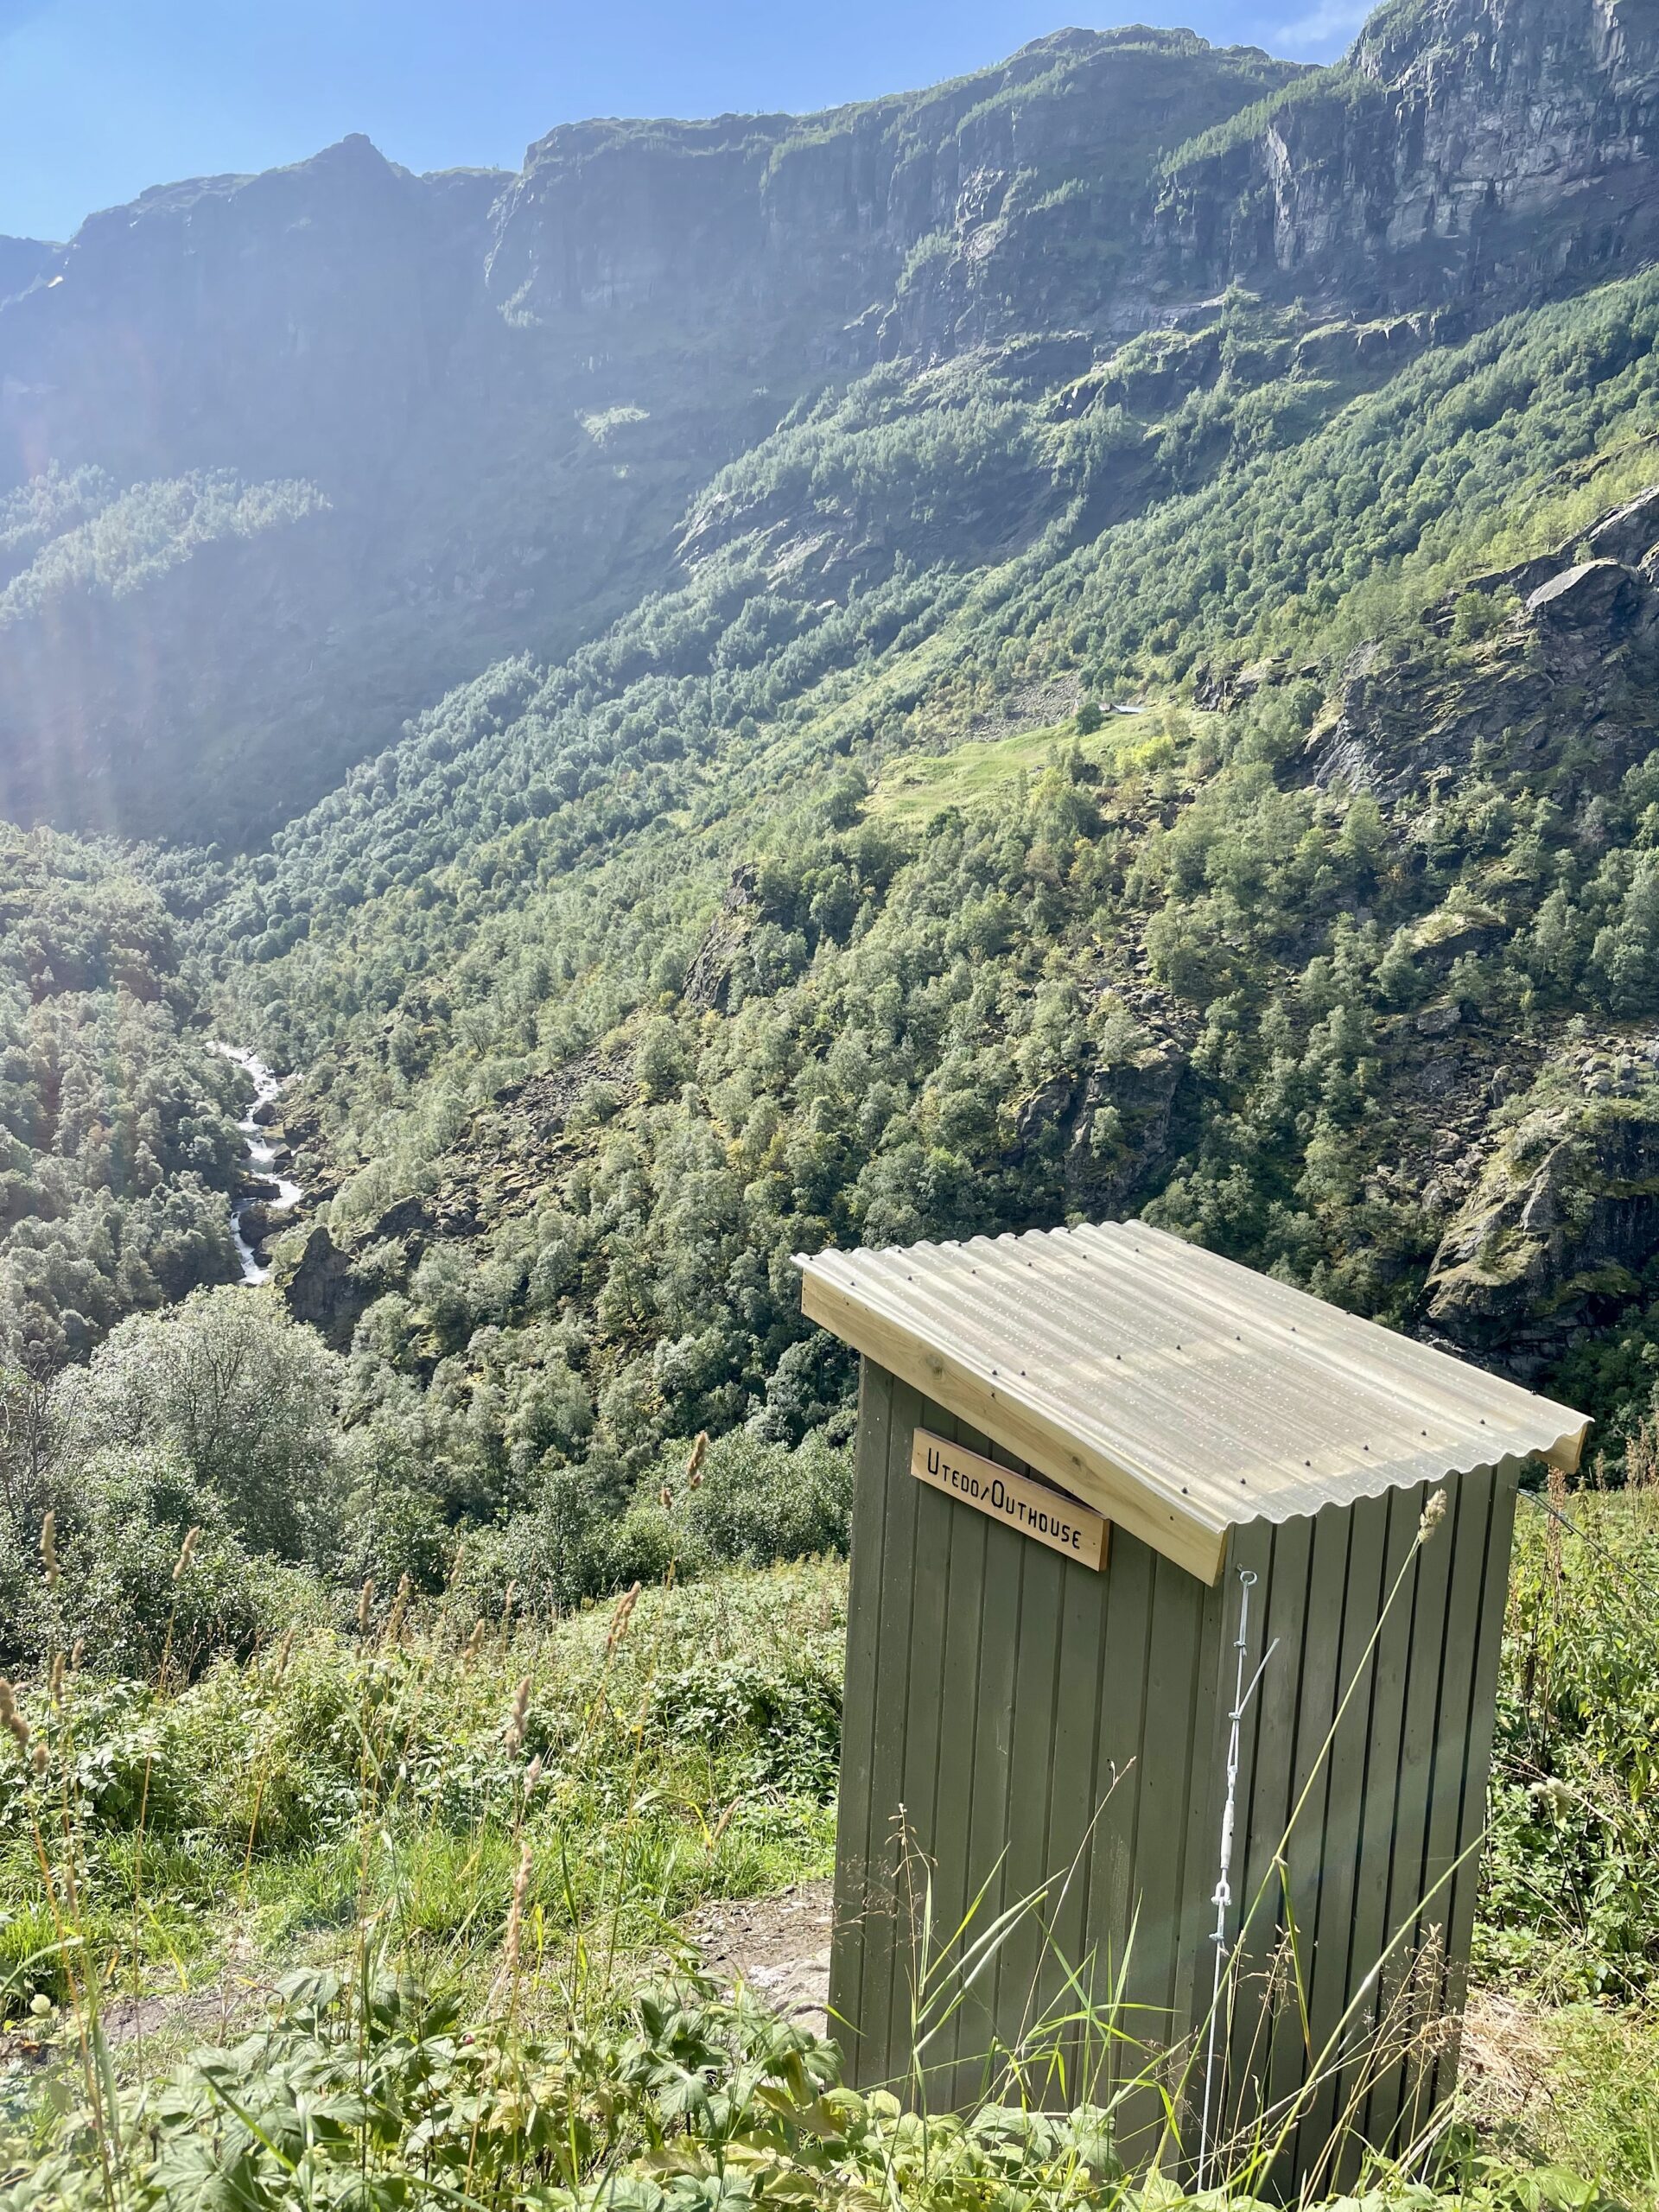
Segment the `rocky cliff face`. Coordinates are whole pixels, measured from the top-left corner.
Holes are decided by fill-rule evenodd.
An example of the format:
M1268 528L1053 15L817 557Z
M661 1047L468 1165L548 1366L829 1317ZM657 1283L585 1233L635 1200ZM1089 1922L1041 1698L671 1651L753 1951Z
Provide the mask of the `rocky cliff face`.
M1236 279L1334 289L1351 307L1370 313L1516 293L1649 253L1656 237L1655 159L1659 140L1659 9L1596 0L1396 0L1371 18L1344 67L1298 84L1286 97L1172 165L1145 231L1147 268L1199 289Z
M1218 54L1187 34L1068 34L942 91L818 117L572 126L532 147L521 175L410 175L358 137L285 171L171 186L91 219L66 249L18 245L0 255L0 488L18 487L0 512L0 814L149 833L256 837L318 797L352 760L395 739L404 718L491 661L524 649L557 658L676 571L677 524L699 487L806 393L898 350L951 348L1010 327L1094 316L1107 288L1045 257L1050 243L1093 230L1110 243L1161 149L1297 73L1255 53ZM251 521L217 532L173 518L200 503L201 478L226 480Z
M39 240L0 237L0 303L28 289L38 279L48 274L59 249Z

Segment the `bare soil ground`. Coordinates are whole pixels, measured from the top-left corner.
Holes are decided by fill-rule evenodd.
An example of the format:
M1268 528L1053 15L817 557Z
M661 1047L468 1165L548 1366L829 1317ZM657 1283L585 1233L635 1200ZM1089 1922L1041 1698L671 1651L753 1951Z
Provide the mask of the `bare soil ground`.
M709 1974L724 1987L741 1982L785 2015L819 2034L826 2033L832 1885L828 1879L791 1885L776 1896L710 1905L692 1916L686 1925Z

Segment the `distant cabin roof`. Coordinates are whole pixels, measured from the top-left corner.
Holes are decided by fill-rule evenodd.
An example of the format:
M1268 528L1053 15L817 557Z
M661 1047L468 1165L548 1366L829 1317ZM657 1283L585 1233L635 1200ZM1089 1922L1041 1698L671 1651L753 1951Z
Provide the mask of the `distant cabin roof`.
M1588 1422L1581 1414L1137 1221L883 1250L829 1251L801 1259L805 1314L963 1419L1004 1448L1208 1582L1220 1573L1230 1528L1259 1519L1278 1522L1517 1456L1540 1455L1569 1472L1576 1467Z

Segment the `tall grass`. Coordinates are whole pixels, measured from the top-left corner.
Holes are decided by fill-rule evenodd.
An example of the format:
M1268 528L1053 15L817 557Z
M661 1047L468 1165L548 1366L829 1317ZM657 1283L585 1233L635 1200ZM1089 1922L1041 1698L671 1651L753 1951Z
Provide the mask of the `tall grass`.
M1179 2048L1125 1999L1127 1963L1065 1957L1054 1936L1067 1871L1006 1912L938 1928L926 1861L907 1853L912 1939L912 2079L861 2094L842 2087L835 2045L700 1982L681 1927L687 1910L711 1896L754 1894L829 1866L845 1578L827 1562L650 1591L551 1625L503 1614L470 1625L365 1593L357 1633L301 1632L189 1684L103 1681L65 1653L0 1718L0 2200L9 2208L539 2204L672 2208L771 2202L973 2207L1144 2204L1147 2113L1167 2200L1191 2177L1203 2035ZM1637 1713L1652 1692L1654 1624L1613 1595L1652 1555L1655 1501L1642 1490L1630 1501L1580 1497L1523 1522L1508 1641L1486 1955L1529 1929L1535 1965L1561 1934L1513 1887L1538 1782L1595 1773L1642 1805L1651 1770L1604 1708L1615 1681ZM1335 2145L1310 2186L1357 2186L1417 2203L1436 2185L1473 2204L1584 2204L1592 2192L1474 2153L1450 2115L1390 2162L1359 2150L1365 2070L1421 2051L1434 2007L1410 1981L1357 2067L1346 2019L1309 2061L1307 2083L1220 2145L1209 2202L1272 2189L1312 2097L1331 2095ZM1041 1960L1019 2032L987 2056L959 2111L925 2113L925 2088L976 1983L1018 1927L1037 1927ZM1274 1965L1271 2002L1295 2007L1301 1969L1291 1942ZM1595 1942L1643 1939L1640 1921L1591 1916ZM1651 1868L1651 1838L1612 1822L1619 1849ZM1569 1820L1557 1847L1563 1868L1585 1843ZM1595 1896L1607 1851L1574 1875ZM1512 2158L1539 2147L1514 2127Z

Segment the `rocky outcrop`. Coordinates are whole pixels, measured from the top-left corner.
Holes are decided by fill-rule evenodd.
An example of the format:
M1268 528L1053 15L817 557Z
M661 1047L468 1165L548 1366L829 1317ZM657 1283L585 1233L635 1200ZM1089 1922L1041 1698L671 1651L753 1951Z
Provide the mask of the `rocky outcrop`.
M316 1224L309 1230L296 1253L278 1253L271 1276L295 1319L313 1325L331 1345L342 1351L349 1346L356 1324L378 1293L356 1275L350 1254L336 1245L326 1224Z
M1604 1325L1644 1291L1644 1273L1659 1255L1659 1078L1646 1052L1611 1060L1592 1053L1584 1057L1575 1096L1559 1070L1551 1070L1535 1095L1538 1101L1489 1157L1477 1187L1441 1239L1427 1285L1427 1317L1433 1329L1471 1351L1500 1357L1516 1374L1535 1376L1564 1352L1583 1330Z
M1654 485L1602 518L1586 535L1586 543L1593 557L1636 565L1659 541L1659 485Z
M1375 313L1519 291L1643 257L1656 243L1655 159L1659 145L1659 22L1648 10L1616 9L1605 0L1430 0L1426 6L1379 9L1344 66L1279 98L1258 127L1229 135L1173 165L1147 226L1148 257L1198 291L1236 277L1306 290L1323 285Z
M1654 709L1659 696L1659 599L1649 531L1659 536L1659 485L1603 517L1586 535L1591 545L1619 547L1624 556L1573 560L1576 545L1472 579L1427 613L1426 627L1441 637L1452 632L1466 598L1513 594L1513 614L1494 608L1492 628L1477 655L1459 657L1450 670L1433 662L1424 669L1411 641L1357 647L1341 671L1334 712L1318 726L1309 741L1306 770L1317 785L1340 784L1396 798L1467 766L1479 747L1492 762L1545 768L1568 741L1590 740L1590 751L1554 795L1560 804L1608 787L1651 748Z
M752 863L741 863L734 871L721 905L687 967L682 994L686 1007L699 1012L721 1009L725 1005L733 965L757 914L756 889L759 872Z
M1097 1219L1126 1217L1155 1190L1173 1154L1173 1131L1178 1097L1187 1063L1185 1051L1174 1039L1164 1038L1109 1065L1064 1071L1020 1103L1014 1113L1014 1135L1020 1147L1058 1156L1066 1209Z

